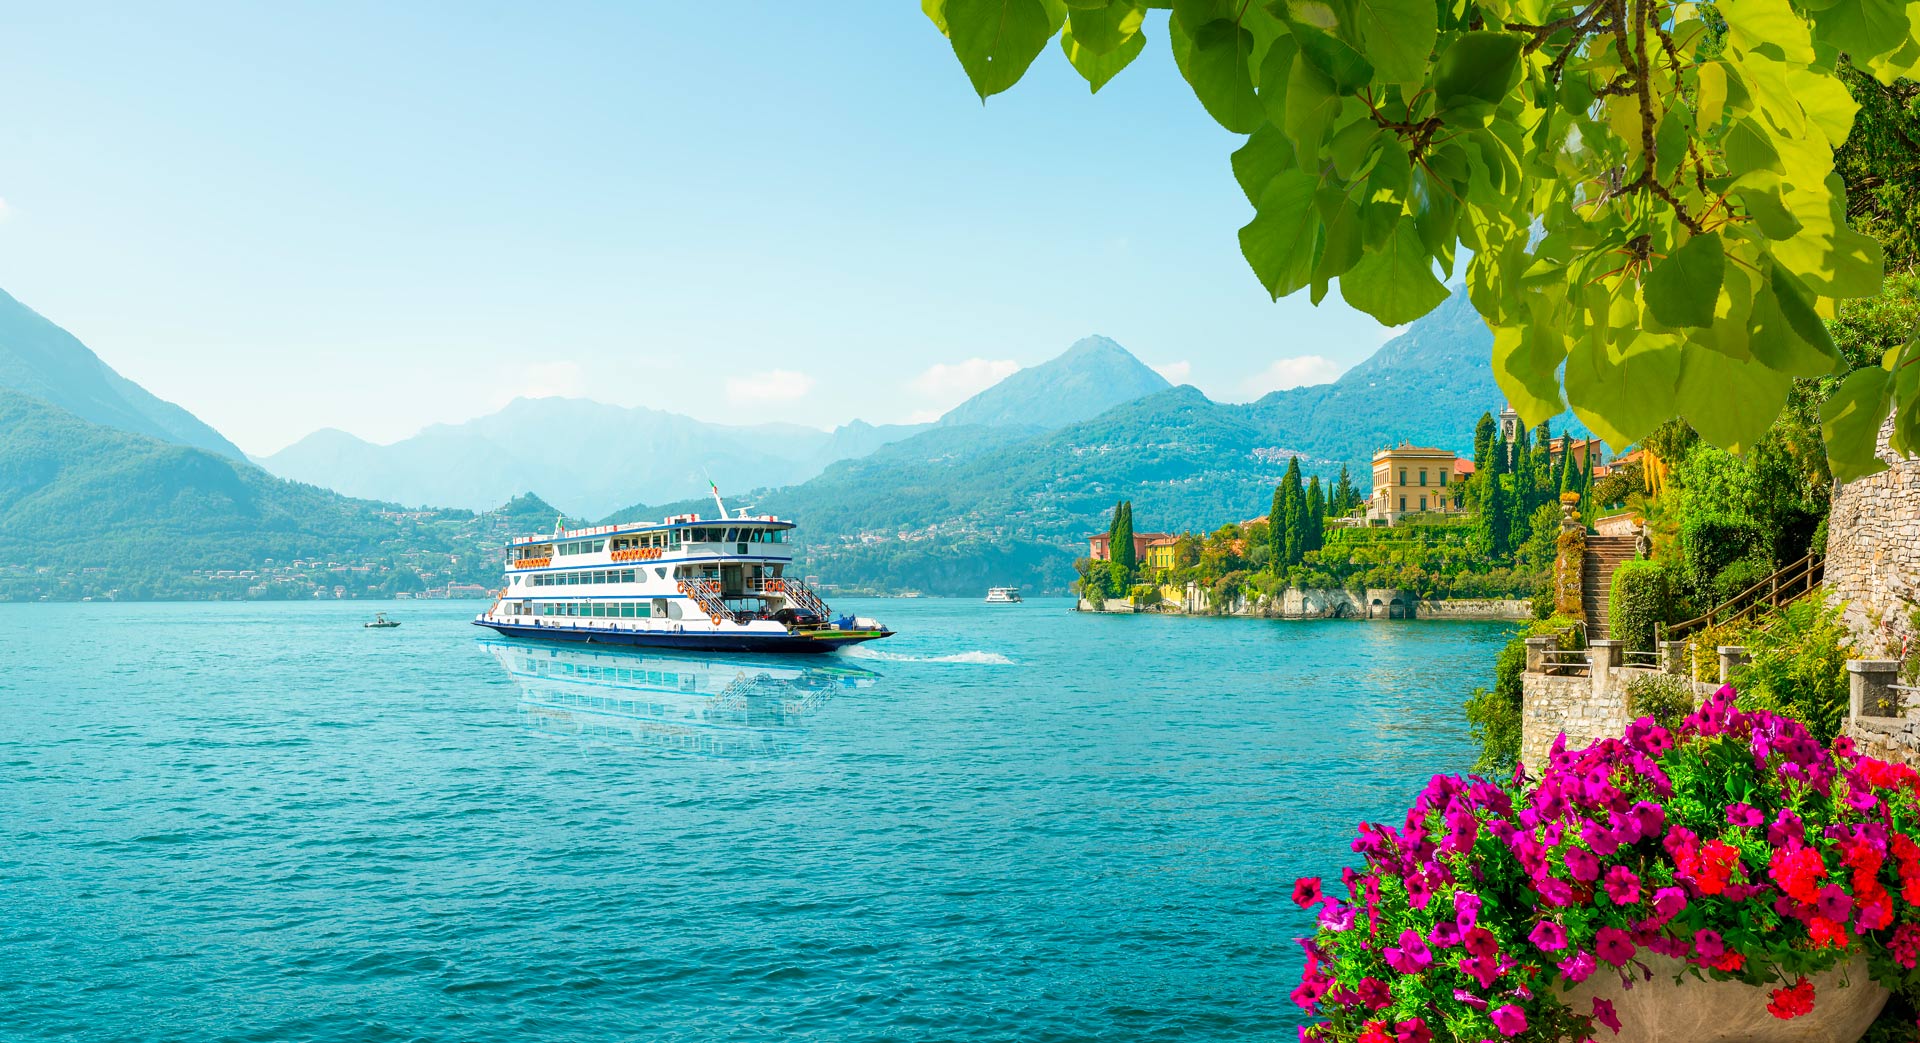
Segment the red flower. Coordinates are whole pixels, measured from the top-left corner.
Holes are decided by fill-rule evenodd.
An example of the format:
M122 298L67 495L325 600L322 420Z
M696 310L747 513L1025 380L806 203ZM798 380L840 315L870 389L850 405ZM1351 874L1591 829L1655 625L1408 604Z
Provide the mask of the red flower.
M1293 889L1293 900L1300 908L1306 908L1322 900L1321 885L1318 877L1304 877L1296 880Z
M1773 990L1771 994L1772 999L1767 1006L1768 1013L1782 1020L1788 1020L1810 1013L1813 1008L1814 998L1814 986L1802 975L1792 987Z
M1357 1043L1395 1043L1394 1037L1388 1034L1386 1024L1379 1021L1368 1021L1363 1026L1363 1030L1357 1039Z

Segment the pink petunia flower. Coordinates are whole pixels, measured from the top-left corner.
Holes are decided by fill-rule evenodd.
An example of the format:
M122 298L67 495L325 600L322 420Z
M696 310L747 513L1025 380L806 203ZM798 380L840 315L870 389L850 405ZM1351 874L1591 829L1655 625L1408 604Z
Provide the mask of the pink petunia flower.
M1593 955L1585 951L1579 951L1572 957L1557 964L1564 978L1573 983L1584 982L1598 968Z
M1613 1031L1617 1035L1621 1032L1622 1026L1611 1000L1595 997L1592 1002L1592 1016L1597 1022Z
M1632 905L1640 900L1640 880L1632 870L1623 865L1615 865L1607 871L1603 886L1605 893L1614 904L1622 906Z
M1502 1035L1511 1037L1526 1031L1528 1024L1524 1011L1516 1005L1508 1004L1490 1011L1489 1017Z
M1544 920L1535 926L1529 935L1529 940L1537 947L1545 952L1556 952L1566 948L1568 941L1565 929L1559 924L1550 920Z
M1595 952L1600 959L1616 967L1624 964L1633 958L1637 949L1630 935L1626 932L1614 927L1605 927L1596 932L1595 941Z
M1302 877L1295 881L1293 889L1293 902L1303 909L1322 900L1321 883L1319 877Z

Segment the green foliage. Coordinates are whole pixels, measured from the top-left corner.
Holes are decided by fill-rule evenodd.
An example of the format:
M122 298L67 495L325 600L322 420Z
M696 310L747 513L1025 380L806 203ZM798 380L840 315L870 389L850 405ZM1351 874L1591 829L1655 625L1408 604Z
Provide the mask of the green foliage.
M1766 709L1800 720L1823 742L1833 739L1844 725L1849 705L1849 686L1845 662L1859 654L1841 618L1841 606L1819 598L1804 598L1745 627L1743 632L1723 639L1723 643L1747 646L1752 658L1728 678L1740 694L1741 708Z
M1273 551L1271 567L1279 571L1301 563L1308 548L1307 500L1302 486L1298 457L1290 458L1287 470L1275 492L1270 520L1270 541Z
M1309 481L1306 496L1306 504L1303 522L1303 550L1309 552L1319 550L1324 544L1327 507L1322 491L1319 478L1316 474Z
M1337 484L1334 490L1331 513L1338 516L1348 516L1362 502L1351 481L1347 465L1342 464Z
M1495 379L1529 423L1559 413L1564 396L1587 427L1623 447L1678 413L1723 449L1749 449L1785 404L1794 380L1842 372L1846 363L1818 319L1840 301L1873 296L1881 285L1883 246L1846 223L1849 215L1887 236L1899 258L1911 251L1914 93L1880 88L1842 63L1841 53L1882 85L1920 71L1920 23L1900 6L1749 1L1710 5L1654 0L1609 5L1477 3L1437 8L1414 2L1302 5L1181 0L1166 23L1174 61L1208 115L1232 133L1250 135L1233 168L1256 213L1240 237L1250 268L1276 298L1306 287L1317 303L1336 279L1347 302L1392 325L1439 305L1462 244L1473 252L1465 275L1475 306L1492 329ZM924 0L982 98L1012 84L1068 18L1061 0ZM1821 423L1835 475L1844 479L1877 469L1872 437L1890 409L1899 414L1895 448L1920 450L1920 345L1854 373L1828 401ZM1096 89L1126 61L1077 61L1079 47L1122 48L1139 39L1139 4L1077 0L1067 56ZM1835 155L1857 126L1862 145Z
M1670 730L1677 729L1681 720L1696 710L1692 689L1684 678L1666 673L1651 673L1632 678L1625 685L1626 701L1629 719L1651 717L1661 726Z
M1138 562L1135 545L1131 501L1122 500L1115 506L1109 538L1109 558L1128 578L1137 571Z
M1673 604L1669 571L1664 562L1637 560L1620 563L1613 573L1608 608L1609 637L1625 642L1628 650L1645 652L1654 650L1659 626L1673 621L1669 617Z
M1489 559L1502 559L1510 553L1510 537L1511 513L1509 484L1504 475L1507 454L1505 444L1496 441L1489 452L1487 467L1477 475L1480 491L1480 501L1476 515L1481 549Z

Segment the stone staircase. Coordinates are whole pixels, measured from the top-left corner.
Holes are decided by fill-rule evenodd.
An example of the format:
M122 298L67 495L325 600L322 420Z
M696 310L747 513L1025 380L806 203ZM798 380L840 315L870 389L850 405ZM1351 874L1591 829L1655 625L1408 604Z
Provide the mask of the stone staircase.
M1634 536L1610 536L1588 535L1582 565L1582 602L1589 640L1608 637L1608 606L1613 572L1620 563L1635 558L1638 543Z

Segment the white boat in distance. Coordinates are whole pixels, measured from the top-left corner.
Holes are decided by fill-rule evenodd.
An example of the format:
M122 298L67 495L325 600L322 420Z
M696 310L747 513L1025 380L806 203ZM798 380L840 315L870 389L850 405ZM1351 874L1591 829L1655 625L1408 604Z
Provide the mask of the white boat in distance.
M1018 587L1005 586L990 588L984 602L991 604L1016 603L1023 602Z
M767 515L729 514L715 491L719 517L706 520L696 514L673 516L662 522L636 522L557 531L549 536L521 536L510 540L505 585L496 603L472 622L511 637L617 646L636 646L694 651L819 653L893 635L873 618L832 617L829 607L799 578L791 575L793 523Z

